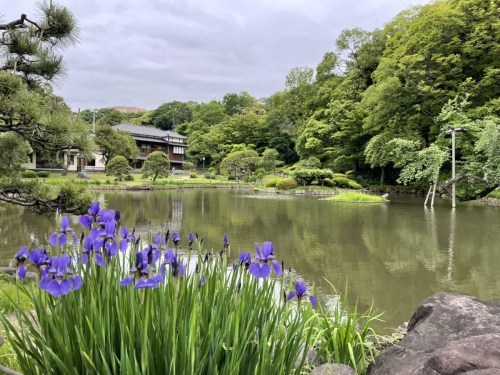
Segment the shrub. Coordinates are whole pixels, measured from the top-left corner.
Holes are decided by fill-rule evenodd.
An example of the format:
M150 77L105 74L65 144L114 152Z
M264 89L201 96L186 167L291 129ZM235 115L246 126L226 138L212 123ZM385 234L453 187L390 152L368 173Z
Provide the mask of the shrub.
M204 178L206 179L213 180L211 179L216 179L216 178L215 174L211 173L208 173L204 175Z
M109 162L106 168L106 175L116 177L117 181L121 181L124 176L130 173L131 169L132 169L129 164L126 158L122 156L114 156Z
M323 182L324 186L330 187L334 187L335 185L333 179L329 178L325 178Z
M349 188L358 190L362 188L362 186L358 183L355 181L349 179L348 182L348 184Z
M189 175L190 178L195 179L193 178L198 178L198 176L196 172L191 172Z
M296 180L293 178L283 178L276 182L276 188L280 190L291 190L297 188L298 184Z
M125 176L124 179L126 181L133 181L135 180L133 175L129 174Z
M144 164L142 170L145 177L153 176L153 182L155 182L158 177L168 177L169 173L170 163L168 156L164 152L160 151L155 151L149 154Z
M40 171L36 173L39 178L48 178L50 174L49 172L45 171Z
M37 172L30 170L26 170L21 173L22 178L36 178L38 177Z
M349 181L351 180L347 179L344 175L344 177L334 177L333 180L334 185L338 187L345 188L349 188Z
M229 175L228 178L228 180L232 181L236 180L236 176L234 175Z
M276 187L276 183L281 179L279 178L272 178L268 180L265 184L266 187Z

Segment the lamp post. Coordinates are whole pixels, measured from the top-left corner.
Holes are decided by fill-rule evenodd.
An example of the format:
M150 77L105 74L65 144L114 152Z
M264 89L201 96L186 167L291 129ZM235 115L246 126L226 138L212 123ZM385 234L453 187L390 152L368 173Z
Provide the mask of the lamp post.
M464 130L462 128L458 128L450 126L448 131L447 129L446 134L451 134L452 140L452 193L452 208L456 208L456 200L455 179L455 142L456 132Z
M205 157L202 157L202 161L203 169L203 171L205 167L204 166L205 161Z

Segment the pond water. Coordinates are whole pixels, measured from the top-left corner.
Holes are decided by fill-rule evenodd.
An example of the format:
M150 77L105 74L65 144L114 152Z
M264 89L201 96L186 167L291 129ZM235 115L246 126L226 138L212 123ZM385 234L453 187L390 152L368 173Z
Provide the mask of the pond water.
M434 208L424 208L422 198L393 197L390 204L352 204L322 201L317 197L264 194L241 190L190 189L152 192L110 192L99 195L106 207L121 210L123 224L144 233L148 227L180 231L182 238L186 241L189 231L198 231L204 238L206 248L220 249L224 232L228 232L233 256L237 257L241 251L254 251L254 242L273 241L279 261L283 259L294 275L314 285L320 294L331 295L335 293L329 283L342 290L347 281L351 300L358 298L364 307L373 304L377 311L385 313L376 327L383 332L408 320L418 303L424 298L442 290L473 295L483 298L500 300L500 212L498 208L468 205L460 205L453 211L448 201L438 201ZM0 264L6 264L22 245L40 246L57 226L55 218L36 215L16 206L0 205ZM78 220L75 216L73 226L79 228Z

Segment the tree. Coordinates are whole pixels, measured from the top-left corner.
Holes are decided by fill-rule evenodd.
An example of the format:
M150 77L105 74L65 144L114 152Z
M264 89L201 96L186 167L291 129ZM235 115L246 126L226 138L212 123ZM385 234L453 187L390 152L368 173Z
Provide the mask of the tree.
M36 181L25 182L16 177L15 171L31 151L56 152L77 148L83 155L90 156L94 144L89 136L90 127L74 115L62 99L53 94L49 83L63 72L62 57L57 53L61 48L74 43L77 38L75 20L67 8L51 2L39 4L40 19L34 20L23 13L19 19L0 25L2 36L0 43L0 130L2 142L11 148L16 143L22 147L15 148L15 154L8 156L2 153L1 168L13 171L10 176L3 175L0 179L0 200L22 205L36 211L44 212L58 208L70 212L80 211L84 208L77 203L86 203L88 199L80 197L76 200L75 191L82 193L82 189L65 186L55 190L43 187Z
M151 116L151 121L154 126L161 129L166 130L174 130L178 125L190 122L193 118L192 109L192 104L174 101L160 105L156 110L154 110Z
M125 131L116 130L109 125L98 125L96 128L95 142L97 146L98 152L102 155L103 161L106 167L112 158L119 155L129 159L136 159L140 153L135 141L131 134Z
M125 157L121 156L114 156L109 162L106 169L106 174L112 176L116 177L120 182L124 176L129 175L132 168L130 167L129 163Z
M155 182L158 177L168 177L169 173L170 163L168 156L164 152L158 151L153 151L147 158L142 169L143 173L145 177L153 176L153 182Z
M276 167L279 155L278 151L274 149L272 149L266 148L262 155L262 165L266 171L272 171L275 175L276 173Z
M223 97L222 104L225 110L226 114L231 116L242 111L246 109L254 109L259 107L259 104L256 98L252 97L248 92L244 91L238 94L236 93L228 93Z
M253 150L245 149L247 150L240 150L231 152L228 156L223 159L220 166L221 170L228 172L229 174L233 174L240 179L245 173L251 173L255 168L260 159L257 152Z

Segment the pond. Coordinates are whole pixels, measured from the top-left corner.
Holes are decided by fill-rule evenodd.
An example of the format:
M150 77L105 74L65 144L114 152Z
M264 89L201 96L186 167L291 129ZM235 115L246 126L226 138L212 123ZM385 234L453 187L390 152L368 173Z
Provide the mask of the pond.
M497 208L461 204L453 211L448 201L438 201L434 208L424 208L422 198L392 197L391 204L355 204L321 201L317 197L264 194L241 190L189 189L152 192L112 192L99 194L107 207L121 210L123 224L144 233L148 227L180 231L183 240L187 239L189 231L198 231L204 238L205 248L220 249L224 232L229 235L233 257L237 257L241 251L254 251L254 242L273 241L277 256L293 274L314 285L320 294L335 295L330 283L341 290L348 282L351 301L358 297L364 307L373 304L377 311L384 312L381 322L376 325L383 333L409 319L416 306L422 299L439 291L447 291L473 295L482 298L500 300L500 212ZM0 204L0 264L6 264L22 245L40 246L57 225L54 217L45 217L33 214L20 207ZM76 216L73 225L79 228Z

